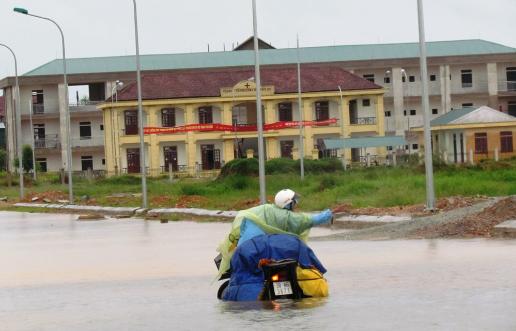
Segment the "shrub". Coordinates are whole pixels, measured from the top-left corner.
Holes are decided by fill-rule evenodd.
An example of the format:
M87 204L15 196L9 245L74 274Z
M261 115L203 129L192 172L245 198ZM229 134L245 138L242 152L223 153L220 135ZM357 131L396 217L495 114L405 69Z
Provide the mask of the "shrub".
M205 188L204 187L200 185L190 184L183 184L180 186L180 190L181 194L190 196L195 195L204 195L207 193Z
M23 145L22 152L22 162L23 168L25 172L28 172L33 169L33 154L32 147L29 145Z
M334 176L325 176L323 177L322 177L320 182L319 185L319 191L322 191L334 188L334 187L338 185L337 180Z
M276 158L270 160L266 162L265 167L265 172L268 174L280 174L291 173L299 171L299 163L291 159L285 158Z
M122 175L120 176L113 176L99 181L100 184L104 184L123 185L137 185L141 183L141 178L136 176L126 175Z
M220 173L219 178L224 178L233 175L257 176L259 171L258 168L258 160L254 158L248 159L235 159L225 164L222 168Z
M243 190L248 188L252 186L252 179L249 177L241 175L232 175L234 176L227 177L225 181L226 184L232 189L239 190Z
M7 161L7 155L5 150L1 149L0 150L0 171L2 171L6 170Z
M304 162L304 167L306 172L315 174L319 173L323 173L334 172L343 170L343 166L341 161L336 158L326 158L317 160L305 159ZM300 166L300 160L297 160L296 163L298 170Z

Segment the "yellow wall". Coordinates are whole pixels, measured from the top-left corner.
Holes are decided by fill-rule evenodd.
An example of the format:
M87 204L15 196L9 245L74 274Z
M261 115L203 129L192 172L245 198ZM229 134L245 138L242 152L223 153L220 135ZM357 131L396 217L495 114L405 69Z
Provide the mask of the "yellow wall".
M468 154L470 149L473 150L473 158L475 162L487 158L494 159L495 155L495 148L498 152L499 159L505 158L509 158L515 156L514 148L516 147L516 125L511 127L505 127L489 128L481 129L477 128L468 130L465 130L465 137ZM513 153L501 153L501 145L500 132L503 131L511 131L513 136ZM475 154L475 133L487 133L488 150L488 154Z
M308 93L302 94L304 120L310 120L314 119L314 102L326 100L339 105L337 110L344 119L344 127L340 119L336 125L321 127L304 127L304 154L306 158L315 157L314 148L314 135L329 135L347 137L354 133L366 132L381 136L385 134L384 127L383 90L372 90L370 91L360 91L344 92L343 97L344 102L341 106L339 92ZM173 134L151 134L145 136L145 142L148 149L147 165L151 170L151 175L157 175L162 171L161 167L163 162L162 149L164 144L177 142L184 144L185 161L189 172L193 174L196 163L200 163L198 145L202 143L215 143L220 144L221 158L225 163L233 159L233 143L236 135L231 132L188 132ZM138 148L139 139L138 135L124 135L124 111L137 109L136 101L115 104L107 103L99 106L104 112L106 167L108 174L113 175L125 167L125 148ZM220 123L232 125L232 108L238 104L248 102L254 103L255 98L251 97L227 98L214 98L182 99L160 100L147 100L143 103L146 125L150 127L159 127L161 123L161 108L174 107L183 110L185 124L192 124L197 123L197 110L199 106L210 105L220 111ZM348 104L350 99L368 98L376 101L376 125L350 125ZM285 129L264 132L267 155L267 159L280 157L279 139L283 137L299 138L299 129ZM292 94L266 96L262 98L265 111L264 123L273 123L277 121L277 103L282 102L291 102L297 105L297 94ZM258 137L256 132L236 134L241 138ZM383 148L380 153L385 153ZM349 151L345 153L350 155Z

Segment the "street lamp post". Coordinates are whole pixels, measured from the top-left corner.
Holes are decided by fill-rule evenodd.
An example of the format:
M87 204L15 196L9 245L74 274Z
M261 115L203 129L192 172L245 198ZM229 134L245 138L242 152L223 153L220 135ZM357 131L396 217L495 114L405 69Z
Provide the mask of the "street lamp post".
M341 131L340 133L341 139L345 139L345 132L344 117L344 113L343 109L344 106L343 93L340 85L338 85L339 94L340 98L340 108L339 113L341 116L340 123L340 127ZM344 170L346 170L346 166L345 152L345 148L343 148L342 151L342 162Z
M304 108L302 107L301 88L301 72L299 42L299 38L297 35L297 70L298 92L298 107L300 114L299 136L300 142L299 152L300 162L300 179L304 181L304 122L304 112L303 114Z
M118 89L124 85L124 83L117 79L115 83L112 87L111 92L111 117L112 145L113 157L115 165L115 174L118 175L119 171L119 161L117 157L116 146L115 140L117 135L118 130L115 133L115 128L116 120L115 113L114 102L117 103L118 101Z
M259 171L260 200L261 204L266 204L266 196L265 169L264 165L265 161L264 154L263 131L262 105L261 98L261 87L260 72L259 53L259 49L257 27L256 0L252 0L253 18L254 45L255 65L256 98L257 110L258 141L258 149Z
M430 109L427 77L428 77L427 67L426 46L424 25L423 0L417 0L418 8L419 37L420 55L420 64L422 88L422 100L424 120L425 159L426 185L426 192L427 198L426 208L429 210L435 210L435 194L433 176L433 166L432 161L431 140L430 115L429 113Z
M140 72L141 70L139 50L138 30L137 17L137 7L136 0L133 0L134 16L135 39L136 59L137 86L138 104L138 115L139 129L140 151L140 171L141 175L142 195L142 208L147 208L147 185L146 180L145 157L144 129L143 124L144 126L142 103L141 80L141 76Z
M69 105L68 94L67 71L65 48L65 41L64 34L60 26L53 20L49 18L29 13L27 9L21 8L14 8L15 12L49 21L55 25L58 29L61 35L62 47L63 75L64 79L65 109L66 135L67 153L68 181L69 201L70 204L73 204L73 190L72 167L72 157L71 138Z
M22 145L21 141L22 137L21 130L21 109L19 83L18 79L17 60L16 56L13 50L8 46L4 44L0 43L0 46L2 46L9 50L13 56L14 60L15 68L15 120L17 148L18 163L19 179L20 195L20 199L24 199L24 180L23 173L22 150Z

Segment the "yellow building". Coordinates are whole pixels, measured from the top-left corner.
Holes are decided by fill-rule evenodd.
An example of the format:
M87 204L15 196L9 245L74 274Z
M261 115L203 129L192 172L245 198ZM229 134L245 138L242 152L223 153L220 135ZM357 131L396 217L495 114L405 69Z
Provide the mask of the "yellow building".
M516 118L486 106L478 108L466 108L454 110L431 121L432 147L433 154L439 156L445 163L475 163L483 159L492 159L497 160L516 156L513 146L516 144ZM419 140L422 146L424 141L422 128L418 128Z
M217 170L226 162L238 157L256 157L258 142L256 128L256 86L253 79L254 69L228 69L223 71L188 71L146 75L142 77L142 87L146 151L145 163L149 174L154 176L168 171L170 165L174 172L182 172L191 174ZM358 148L341 151L325 149L323 139L349 137L384 136L384 125L383 90L380 86L337 67L315 67L307 66L302 68L302 106L298 105L296 67L265 68L261 70L264 131L266 159L285 157L299 159L299 148L304 148L305 158L342 157L350 161L360 159L362 153L385 156L385 147L366 150ZM117 101L109 100L97 107L103 111L105 137L106 166L108 174L140 172L140 160L136 84L127 84L118 94ZM304 119L304 146L300 146L299 132L300 108Z

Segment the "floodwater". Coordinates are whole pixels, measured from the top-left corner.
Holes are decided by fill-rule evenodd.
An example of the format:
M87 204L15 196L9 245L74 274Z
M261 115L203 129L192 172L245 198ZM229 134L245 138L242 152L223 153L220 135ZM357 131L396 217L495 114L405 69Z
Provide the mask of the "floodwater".
M215 274L214 248L229 228L229 224L203 224L191 222L173 222L166 224L139 220L75 221L76 216L0 212L0 330L232 330L236 329L349 330L516 330L516 240L471 240L357 241L312 242L311 246L329 271L326 275L330 285L330 297L323 300L305 300L298 302L250 303L223 303L216 299L217 284L211 284ZM326 234L330 231L318 229L315 234Z

